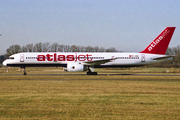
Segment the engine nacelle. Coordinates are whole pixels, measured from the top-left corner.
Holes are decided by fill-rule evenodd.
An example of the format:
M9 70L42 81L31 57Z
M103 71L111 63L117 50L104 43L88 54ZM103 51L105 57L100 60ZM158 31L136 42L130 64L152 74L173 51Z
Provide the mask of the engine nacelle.
M67 68L64 68L64 71L73 72L78 72L87 71L88 70L88 66L85 66L79 63L71 62L73 63L69 63L67 64Z

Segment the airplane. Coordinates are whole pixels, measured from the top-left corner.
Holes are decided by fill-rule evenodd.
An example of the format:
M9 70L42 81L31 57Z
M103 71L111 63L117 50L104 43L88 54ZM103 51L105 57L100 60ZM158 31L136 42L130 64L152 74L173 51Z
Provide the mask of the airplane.
M166 27L163 32L156 37L143 51L137 53L135 52L124 52L126 53L116 52L24 52L11 55L10 57L3 62L4 67L5 66L20 67L24 69L24 75L27 75L25 68L26 67L63 67L64 71L70 72L74 72L87 71L87 75L97 75L97 72L94 72L94 68L116 67L132 67L143 66L149 64L166 61L169 60L173 59L173 56L165 55L167 49L175 29L175 27Z

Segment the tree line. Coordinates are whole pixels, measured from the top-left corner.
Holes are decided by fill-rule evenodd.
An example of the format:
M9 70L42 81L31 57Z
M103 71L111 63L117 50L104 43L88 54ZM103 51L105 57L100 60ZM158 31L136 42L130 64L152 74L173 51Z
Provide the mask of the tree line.
M166 55L170 55L174 56L174 59L171 61L165 63L169 64L168 63L172 65L174 66L172 67L180 67L180 45L179 45L176 47L168 48L166 52Z
M48 42L44 43L41 42L34 44L28 44L21 47L20 45L13 45L9 47L6 51L6 54L9 56L16 53L25 52L117 52L117 50L113 47L111 47L107 49L103 48L105 47L101 47L95 46L96 47L88 46L84 46L70 45L66 45L55 43L51 44Z

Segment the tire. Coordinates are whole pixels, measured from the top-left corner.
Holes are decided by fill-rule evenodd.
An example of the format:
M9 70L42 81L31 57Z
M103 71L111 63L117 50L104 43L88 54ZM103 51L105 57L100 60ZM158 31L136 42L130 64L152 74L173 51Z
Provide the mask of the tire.
M87 75L97 75L97 72L87 72Z

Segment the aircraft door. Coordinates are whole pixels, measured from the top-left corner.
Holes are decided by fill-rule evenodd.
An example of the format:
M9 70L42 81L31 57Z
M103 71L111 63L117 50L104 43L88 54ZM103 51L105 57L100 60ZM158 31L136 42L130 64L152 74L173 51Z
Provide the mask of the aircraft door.
M24 62L24 54L20 54L20 62Z
M143 53L141 56L141 62L145 62L145 55Z

